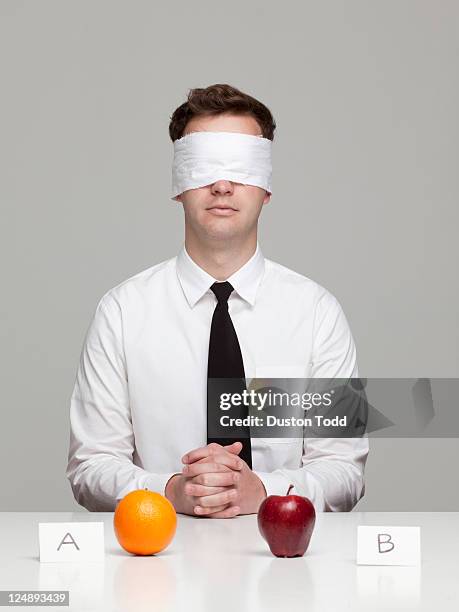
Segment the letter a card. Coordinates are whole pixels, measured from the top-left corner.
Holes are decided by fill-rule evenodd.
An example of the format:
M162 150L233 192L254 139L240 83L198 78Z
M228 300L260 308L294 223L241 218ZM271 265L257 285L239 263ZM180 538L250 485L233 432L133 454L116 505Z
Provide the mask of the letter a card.
M358 526L357 543L357 564L362 565L389 565L412 566L420 565L421 559L420 526Z
M104 558L104 522L56 522L54 523L39 523L39 538L40 562L102 562Z

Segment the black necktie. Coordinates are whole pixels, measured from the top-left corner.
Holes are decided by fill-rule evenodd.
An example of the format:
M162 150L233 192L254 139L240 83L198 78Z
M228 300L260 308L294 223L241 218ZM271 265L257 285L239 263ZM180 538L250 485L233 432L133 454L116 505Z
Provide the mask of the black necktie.
M239 441L244 445L239 455L251 468L252 464L250 433L249 427L228 427L233 437L229 438L212 437L212 433L215 429L217 421L224 413L221 409L218 401L222 392L231 393L240 393L246 389L243 361L239 342L228 309L228 299L233 290L232 286L228 281L214 283L211 287L218 301L213 314L210 334L208 364L207 424L207 443L216 442L222 445L227 445ZM240 408L233 407L227 412L229 416L239 418L249 415L247 407L242 405ZM230 381L214 380L210 384L208 379L231 379Z

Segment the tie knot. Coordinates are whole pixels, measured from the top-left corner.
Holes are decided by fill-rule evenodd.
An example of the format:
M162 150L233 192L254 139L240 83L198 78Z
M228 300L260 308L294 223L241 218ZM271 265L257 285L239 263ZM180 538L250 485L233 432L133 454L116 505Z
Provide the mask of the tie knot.
M233 286L227 281L222 282L216 282L211 286L211 290L213 291L216 296L219 303L226 303L229 297L233 290Z

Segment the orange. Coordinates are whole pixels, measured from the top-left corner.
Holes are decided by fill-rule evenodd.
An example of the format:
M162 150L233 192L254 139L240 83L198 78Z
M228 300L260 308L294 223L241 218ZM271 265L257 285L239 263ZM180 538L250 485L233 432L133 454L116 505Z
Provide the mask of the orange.
M114 513L114 530L119 543L126 551L138 555L151 555L160 552L170 544L175 534L177 522L177 517L175 509L171 502L161 494L145 489L139 489L131 492L121 499Z

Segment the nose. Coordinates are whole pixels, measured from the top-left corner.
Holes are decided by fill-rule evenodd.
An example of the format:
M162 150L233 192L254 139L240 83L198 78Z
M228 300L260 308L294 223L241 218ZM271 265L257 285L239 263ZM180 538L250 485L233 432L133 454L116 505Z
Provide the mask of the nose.
M226 180L218 180L212 184L211 189L212 194L217 195L225 195L232 194L234 190L233 182Z

